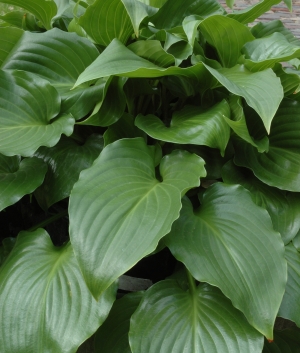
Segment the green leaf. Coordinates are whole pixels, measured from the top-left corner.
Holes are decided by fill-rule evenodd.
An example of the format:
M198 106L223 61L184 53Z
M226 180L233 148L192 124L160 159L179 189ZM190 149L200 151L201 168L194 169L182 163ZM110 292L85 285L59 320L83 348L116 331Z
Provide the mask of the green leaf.
M274 335L274 341L270 343L269 342L265 342L263 353L300 353L300 329L298 328L291 328L293 329L281 330L283 331L275 330Z
M1 3L14 5L25 9L30 12L42 22L43 26L47 29L51 29L51 19L55 16L57 12L57 8L56 3L52 0L25 0L27 1L21 0L1 0Z
M246 69L243 65L237 65L231 69L225 68L219 69L217 70L207 65L205 65L208 71L229 91L234 94L245 98L247 104L257 112L261 118L267 131L269 132L272 120L276 112L283 97L283 89L280 83L280 80L270 68L264 71L252 73Z
M116 38L125 44L133 33L133 29L130 18L122 1L120 0L96 0L92 5L88 7L84 15L80 17L78 23L95 42L103 46L108 46L111 41Z
M226 5L230 8L232 9L235 2L235 0L226 0Z
M61 134L70 135L73 130L74 120L72 116L68 115L57 116L60 109L60 99L56 90L46 81L27 73L21 71L7 72L0 70L0 80L1 84L0 93L1 97L0 104L0 152L5 155L10 156L19 154L23 156L30 156L41 146L53 147L58 141Z
M0 16L0 19L5 22L10 24L15 27L17 27L21 29L32 31L39 31L42 29L38 27L35 17L32 14L24 12L24 10L22 11L13 11L8 13L3 16Z
M288 61L292 59L300 56L300 47L291 43L280 33L274 33L270 35L270 36L253 40L253 41L246 43L242 49L242 53L245 55L245 59L244 63L247 68L252 71L261 71L273 67L275 63L280 62Z
M290 68L285 68L280 64L276 64L273 69L274 71L280 79L283 87L284 93L287 97L289 95L298 93L300 90L300 71Z
M266 13L267 11L271 9L272 6L279 4L282 0L262 0L257 3L242 10L236 11L230 14L227 14L227 16L236 20L241 23L246 24L252 22L262 15Z
M12 250L15 244L16 240L16 238L8 237L6 238L4 238L2 242L2 245L0 245L0 266L2 266L2 265Z
M0 154L0 211L20 200L24 195L32 193L36 188L42 184L47 170L46 164L42 161L36 158L26 158L21 161L20 157L16 156L12 157L8 157Z
M293 244L296 249L300 252L300 228L298 232L296 235L293 240Z
M141 114L137 116L135 123L137 127L145 132L150 136L158 140L180 144L188 144L205 145L214 148L219 148L222 156L224 155L224 152L230 136L230 131L229 127L225 121L224 117L230 117L230 109L228 104L224 99L222 102L215 105L206 111L200 107L186 105L182 110L174 113L169 127L166 127L162 121L154 115L143 116Z
M24 31L18 28L4 27L0 29L0 67L1 67L3 63L9 55L10 52L12 51L16 44L24 34Z
M34 352L38 353L53 352L71 353L76 352L78 346L90 336L100 326L107 316L113 302L115 294L115 286L113 286L102 295L96 303L84 281L70 243L58 248L54 246L47 232L42 229L38 229L34 232L21 232L12 251L4 264L0 269L0 288L1 346L3 352L14 352L23 353Z
M296 45L300 45L300 40L296 37L294 35L289 29L285 27L283 23L279 20L274 20L272 21L264 22L260 22L251 28L251 33L255 36L253 37L260 38L267 37L276 32L278 32L285 36L286 40L291 43Z
M258 141L254 140L254 138L250 136L247 125L241 101L241 97L233 95L230 95L229 100L230 107L231 111L231 115L229 120L225 115L224 119L232 129L238 136L258 149L259 152L263 152L269 149L269 145L267 137L264 138Z
M183 200L183 206L180 217L173 225L170 233L165 239L165 243L177 259L183 263L197 280L207 282L220 288L225 295L232 301L233 305L243 312L250 324L268 338L272 338L274 322L282 299L287 278L286 271L286 262L284 258L284 247L278 232L274 231L269 215L266 211L254 204L249 193L241 186L216 183L207 189L203 196L203 202L199 209L194 211L191 203L187 198Z
M190 15L183 19L182 26L186 35L188 39L188 41L192 48L193 46L194 48L194 43L196 38L198 34L198 32L197 30L200 23L202 22L203 18L199 16L195 15Z
M285 247L285 255L288 265L288 279L284 295L279 311L277 315L284 318L295 322L298 327L300 326L300 271L300 254L291 242L290 244Z
M272 123L271 132L269 138L269 151L264 153L258 153L256 149L242 141L236 142L236 147L235 164L246 167L251 169L258 179L267 184L276 187L280 189L298 192L300 191L300 166L299 162L300 144L298 137L300 129L299 112L300 114L300 102L289 100L284 100L280 106Z
M73 139L61 139L57 145L49 149L44 147L39 148L35 155L43 160L48 166L48 170L44 181L41 187L36 191L35 195L38 199L39 203L45 210L53 204L69 196L74 184L77 180L81 171L91 166L93 162L98 156L103 147L103 139L98 135L91 135L83 145L78 145Z
M197 15L202 17L206 17L210 16L214 14L224 14L225 11L221 5L215 0L178 0L175 2L172 0L167 0L166 2L159 10L155 15L150 18L150 21L154 24L156 28L163 29L169 29L173 28L177 26L181 26L183 21L185 17L192 15Z
M139 35L139 29L140 25L145 19L154 15L158 10L157 8L150 6L143 1L143 2L136 0L121 0L124 5L127 12L130 18L134 31L135 34L138 39Z
M221 62L224 67L232 67L236 65L241 54L241 50L244 45L248 42L250 42L255 39L248 28L242 24L235 20L224 16L218 15L214 15L216 16L211 16L201 22L199 28L202 33L209 44L213 46L216 50L218 54L219 58ZM233 37L233 33L235 34Z
M130 319L132 315L135 311L139 304L144 293L137 292L126 295L120 299L115 301L111 310L108 317L104 323L98 330L95 335L95 352L108 353L131 353L131 350L129 346L128 333L129 331Z
M147 146L142 138L119 140L105 147L92 167L82 172L71 193L69 210L70 220L70 234L72 243L86 282L95 298L120 276L124 273L143 257L155 250L159 240L168 233L174 220L178 218L181 205L181 195L191 188L200 185L200 176L205 176L204 161L199 157L184 151L176 151L162 159L160 166L160 171L163 181L158 181L155 176L154 149Z
M249 190L253 201L259 206L265 208L268 212L272 221L274 229L281 234L283 242L287 244L295 237L300 227L300 202L299 195L292 193L287 194L283 191L269 186L263 183L259 180L251 173L245 169L236 167L231 160L222 167L222 177L224 182L230 184L239 184Z
M290 11L291 13L292 11L292 7L293 3L292 0L283 0L284 2L287 6Z
M130 346L133 353L145 352L150 353L180 353L184 352L195 353L245 353L260 352L263 345L263 338L256 330L252 328L241 313L233 307L231 303L218 289L202 283L193 291L185 291L173 280L165 280L154 285L146 292L137 310L132 316L129 335Z
M44 33L37 33L25 32L21 37L20 32L15 32L15 29L11 29L5 33L11 40L11 45L6 49L10 54L3 58L2 69L7 70L23 70L37 75L48 81L58 90L62 97L62 112L67 113L71 113L76 119L80 119L93 109L102 89L98 84L91 87L81 87L71 91L70 90L81 73L97 58L99 53L95 47L88 39L80 37L73 33L67 33L57 29L53 29ZM0 45L5 41L5 37L0 37Z

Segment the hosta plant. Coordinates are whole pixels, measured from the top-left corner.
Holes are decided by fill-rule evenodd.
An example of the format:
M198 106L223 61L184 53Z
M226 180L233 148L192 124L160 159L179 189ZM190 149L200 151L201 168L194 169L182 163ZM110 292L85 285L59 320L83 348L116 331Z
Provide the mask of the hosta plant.
M0 39L0 200L2 239L0 250L0 353L73 353L92 335L96 353L221 353L299 352L300 302L300 73L300 42L279 20L248 25L280 1L263 0L243 10L229 13L215 0L1 0L0 3L18 6L18 10L1 16ZM291 329L281 332L274 327L277 316L295 323Z

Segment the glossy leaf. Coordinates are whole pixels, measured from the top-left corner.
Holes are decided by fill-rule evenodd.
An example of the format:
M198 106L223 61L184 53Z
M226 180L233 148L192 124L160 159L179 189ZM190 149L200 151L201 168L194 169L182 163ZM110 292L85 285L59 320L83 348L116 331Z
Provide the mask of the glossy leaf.
M290 329L279 331L279 330L274 332L274 341L270 343L269 342L265 342L263 353L300 353L300 329L298 328L292 328L294 329Z
M249 29L242 24L233 19L223 16L219 15L215 15L207 18L201 22L199 28L202 33L210 45L212 45L216 50L218 54L220 60L223 66L228 68L232 67L236 65L241 54L241 50L244 45L248 42L250 42L255 39L251 33ZM234 32L234 36L232 35Z
M295 322L298 327L300 326L300 271L300 254L291 242L285 248L285 255L288 265L288 279L284 295L279 311L277 315L284 318Z
M88 7L84 15L80 17L78 23L95 42L103 46L108 46L111 41L116 38L125 44L129 38L133 33L133 29L130 18L121 0L96 0L92 5Z
M57 11L57 7L55 2L52 0L25 0L27 1L21 0L1 0L1 4L2 3L13 5L24 8L25 9L30 12L41 21L43 25L46 29L50 29L51 27L51 22L52 18L56 15Z
M139 37L139 28L142 21L149 17L153 16L158 10L158 9L152 6L149 6L145 1L133 0L121 0L124 5L127 12L130 18L136 37Z
M279 4L282 0L262 0L257 3L242 10L236 11L230 14L227 14L227 16L236 20L244 24L250 23L252 22L259 17L269 10L270 10L272 6Z
M191 202L186 198L183 202L183 207L179 219L173 224L171 232L165 239L166 244L177 259L184 263L193 276L199 281L207 282L220 288L225 295L230 298L234 306L244 313L249 323L268 338L272 338L273 326L284 292L286 281L286 263L284 257L284 247L279 234L273 230L271 219L266 211L254 204L249 193L241 186L216 183L207 189L203 196L203 202L199 209L194 211Z
M20 200L24 195L32 193L36 188L42 184L47 170L47 167L45 163L39 159L35 158L28 158L21 160L19 156L7 157L3 155L0 155L0 211Z
M149 115L145 116L141 115L137 116L135 123L137 127L145 132L150 136L158 140L180 144L188 144L205 145L214 148L219 148L223 156L229 137L230 131L229 127L225 121L224 117L230 118L230 109L228 104L225 100L220 103L205 111L203 108L199 107L186 105L182 110L174 113L169 127L166 127L162 121L154 115Z
M84 281L70 243L66 244L59 248L54 246L47 232L42 229L38 229L34 232L21 232L12 251L4 264L0 269L0 308L1 326L0 333L1 341L0 345L3 352L11 352L26 353L30 351L39 353L52 352L72 353L77 351L78 346L92 334L106 318L114 300L115 286L107 290L96 302L88 290Z
M300 191L300 173L299 154L300 148L298 136L298 131L300 131L300 123L299 119L300 103L295 101L285 100L280 106L273 121L271 131L269 138L269 151L264 153L258 153L256 149L251 146L240 141L236 145L235 163L251 169L258 179L267 184L276 187L280 189L298 192Z
M197 15L202 17L206 17L210 16L214 14L224 14L224 10L222 6L215 0L178 0L175 2L171 0L167 0L166 2L153 17L149 20L154 24L156 28L163 29L169 29L177 26L181 26L184 18L191 15Z
M60 109L60 99L56 90L47 81L31 75L21 71L15 71L11 73L0 71L0 92L1 96L0 105L0 152L5 155L10 156L19 154L23 156L30 156L41 146L53 147L58 141L62 134L69 135L73 132L74 118L70 115L64 115L57 117Z
M258 205L266 209L271 217L274 229L280 233L285 244L288 244L296 235L300 227L300 200L299 195L290 193L288 195L283 191L269 186L263 183L255 177L252 173L245 169L236 167L232 161L225 164L222 169L222 177L224 182L230 184L239 184L249 190L253 201Z
M283 23L279 20L275 20L271 21L265 22L260 22L251 28L251 33L257 38L261 38L270 36L272 34L277 32L283 34L286 39L289 42L296 45L300 45L300 40L296 37L293 34L289 29L285 27Z
M120 276L146 255L154 251L159 240L168 233L174 220L178 218L181 205L181 195L191 188L199 185L201 176L205 176L204 161L199 157L184 151L176 151L162 159L160 166L160 171L163 181L159 182L155 176L154 150L146 145L142 138L119 140L105 147L99 157L94 163L92 167L82 172L71 193L69 210L70 220L70 237L84 277L95 298Z
M247 104L255 110L261 118L267 131L269 132L272 120L276 112L283 97L283 89L280 83L280 80L270 68L264 71L252 73L246 69L243 65L237 65L231 69L225 68L219 69L217 70L207 65L205 65L208 71L229 91L234 94L245 98Z
M48 166L46 177L41 187L35 192L40 205L47 209L53 204L69 196L74 184L77 180L81 171L91 166L94 160L97 158L103 147L103 139L98 135L91 135L83 145L78 145L74 140L68 139L61 139L57 145L49 149L50 148L43 147L39 148L35 155L45 162Z
M0 44L1 42L0 49L0 67L1 67L3 63L13 49L16 44L24 34L24 31L18 28L4 27L0 28Z
M300 47L289 42L287 40L283 34L279 33L274 33L267 37L256 39L251 42L246 43L243 48L242 52L245 56L245 65L249 70L254 71L260 71L274 66L275 63L280 62L288 61L292 59L300 56Z
M98 330L95 335L95 353L132 353L131 348L130 350L128 335L130 322L130 318L137 308L143 296L143 292L138 292L132 293L126 295L120 299L115 301L111 310L108 317L105 322Z
M150 353L180 353L184 352L197 353L241 353L260 352L263 345L263 338L256 330L251 327L245 318L218 289L202 283L193 291L185 291L173 280L165 280L154 285L146 292L138 308L132 317L130 326L129 339L132 352L137 353L144 351Z

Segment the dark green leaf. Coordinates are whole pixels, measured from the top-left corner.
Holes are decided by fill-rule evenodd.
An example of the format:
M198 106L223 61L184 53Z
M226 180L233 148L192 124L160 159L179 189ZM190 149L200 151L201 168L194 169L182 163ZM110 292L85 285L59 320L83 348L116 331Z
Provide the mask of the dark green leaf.
M274 334L274 341L270 343L266 341L264 346L263 353L300 353L300 329L298 328L292 328L294 329L290 329L281 331L275 331Z
M179 219L173 224L171 232L165 239L166 244L177 259L184 263L193 276L199 281L207 282L220 288L225 295L230 298L234 306L243 312L251 325L266 336L272 339L274 322L283 296L286 282L286 262L284 258L284 247L279 234L273 230L271 219L266 211L254 204L251 198L250 193L240 186L230 186L225 184L217 183L207 189L203 196L203 203L198 210L194 211L191 203L187 198L183 200L183 207Z
M300 228L298 232L296 235L293 240L293 244L298 251L300 252Z
M70 243L58 248L54 246L47 232L42 229L38 229L34 232L21 232L12 251L0 270L0 286L1 348L2 352L11 352L26 353L30 352L43 353L75 353L79 345L95 332L107 316L113 302L115 294L115 285L104 292L97 302L93 298L84 281Z
M260 352L263 345L263 338L256 330L251 327L245 318L218 289L205 284L200 285L193 291L185 291L173 280L165 280L154 285L146 292L138 308L131 318L129 337L131 349L133 353L145 352L150 353L180 353L184 352L195 353L245 353Z
M0 266L2 266L2 265L10 253L14 246L16 241L16 238L8 237L6 238L4 238L2 242L2 245L0 245Z
M4 27L0 29L0 68L5 60L6 60L10 53L23 35L24 31L18 28Z
M155 170L154 149L147 146L142 138L119 140L105 147L92 167L82 172L78 181L71 192L69 212L70 216L70 236L85 279L95 298L120 276L133 266L136 262L155 249L159 240L168 233L174 220L178 218L181 205L181 195L191 188L200 185L200 176L205 176L204 161L199 157L184 151L176 151L162 159L160 166L160 171L163 181L159 182L155 176Z

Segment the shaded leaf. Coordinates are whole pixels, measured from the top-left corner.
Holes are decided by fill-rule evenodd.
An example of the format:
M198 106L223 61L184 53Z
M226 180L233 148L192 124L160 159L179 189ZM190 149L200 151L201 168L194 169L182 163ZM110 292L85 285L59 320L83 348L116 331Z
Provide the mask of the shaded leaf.
M254 204L249 193L241 186L216 183L208 188L204 194L201 207L194 211L191 203L186 197L183 201L183 206L179 219L174 222L170 234L165 238L165 242L175 257L184 264L197 280L207 282L220 288L225 295L230 298L234 306L243 312L250 324L268 338L272 338L274 322L283 296L286 282L286 262L284 258L284 247L279 234L273 230L271 219L266 211Z
M45 209L49 208L53 204L69 196L74 184L77 180L81 171L91 166L93 162L98 156L103 146L103 139L98 135L91 135L83 145L78 145L73 139L61 139L57 145L49 149L44 147L39 148L36 152L35 155L43 160L48 166L48 170L44 181L41 187L36 191L35 195L38 199L40 205Z
M126 295L120 299L115 301L111 310L108 317L105 322L98 330L95 335L95 353L131 353L131 350L129 346L128 334L129 330L130 319L132 315L135 311L139 304L141 299L143 296L143 292L137 292Z
M154 285L146 292L138 308L132 316L129 335L130 346L133 353L145 351L149 353L161 353L165 352L174 353L188 352L193 353L238 353L259 352L263 345L263 338L256 330L252 328L241 313L233 307L231 303L218 289L205 284L200 285L193 291L185 291L173 280L165 280Z
M15 71L11 73L0 70L0 92L1 96L0 105L0 153L10 156L19 154L23 156L30 156L41 146L53 147L58 141L62 134L69 135L73 132L74 118L70 115L64 115L57 117L60 109L60 99L56 90L47 81L31 75L21 71Z
M36 188L42 184L47 170L46 164L42 161L36 158L26 158L21 161L20 156L8 157L0 154L0 211L20 200L24 195L32 193Z
M300 129L299 113L300 111L300 102L285 100L280 106L272 123L271 132L269 138L269 151L264 153L258 153L256 149L242 141L236 142L236 148L235 163L251 169L258 179L271 186L274 186L280 189L298 192L300 191L300 167L299 160L300 142L298 136Z
M270 343L266 341L264 346L263 353L300 353L300 329L298 328L292 328L294 329L290 329L281 331L275 331L274 334L274 341Z
M21 29L32 31L39 31L42 29L37 25L35 17L32 14L24 12L24 10L22 11L13 11L8 13L3 16L0 16L0 19L5 22L10 24L15 27L17 27Z
M298 251L300 252L300 228L298 232L296 235L293 240L293 244Z
M10 253L14 246L16 241L16 238L9 237L2 239L2 245L0 245L0 266L2 266L2 265Z
M284 92L286 96L298 93L300 90L300 71L298 70L293 69L289 68L285 68L280 64L276 64L273 69L274 71L280 79L283 87Z
M100 325L105 319L115 298L115 285L108 289L96 302L88 290L84 281L73 252L72 245L68 243L59 248L54 246L47 232L42 229L38 229L34 232L21 232L12 251L4 264L0 269L0 287L1 347L3 352L11 352L26 353L30 351L39 353L52 352L72 353L76 351L79 345L89 337Z
M71 192L69 212L70 218L70 234L72 243L86 282L95 298L120 276L133 266L136 262L155 249L159 240L168 233L174 220L178 218L181 205L181 195L191 188L200 185L200 176L205 176L204 161L199 157L184 151L176 151L162 159L160 166L160 171L163 181L159 182L155 176L155 170L154 149L147 146L142 138L119 140L105 147L92 167L82 172L78 181Z
M203 108L199 107L186 105L182 110L174 113L169 127L166 127L162 121L154 115L138 115L135 122L136 126L145 132L150 136L158 140L180 144L188 144L205 145L214 148L219 148L222 155L223 155L230 136L230 130L224 118L225 116L230 117L230 109L228 104L225 100L220 103L205 111Z

